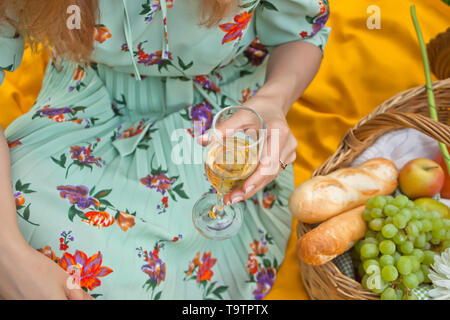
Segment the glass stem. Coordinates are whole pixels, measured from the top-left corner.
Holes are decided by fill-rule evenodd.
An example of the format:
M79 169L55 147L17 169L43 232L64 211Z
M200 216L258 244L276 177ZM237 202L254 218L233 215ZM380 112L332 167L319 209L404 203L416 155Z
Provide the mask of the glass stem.
M217 192L217 202L215 206L210 210L209 214L212 219L221 218L223 214L224 205L223 200L223 193L219 192Z

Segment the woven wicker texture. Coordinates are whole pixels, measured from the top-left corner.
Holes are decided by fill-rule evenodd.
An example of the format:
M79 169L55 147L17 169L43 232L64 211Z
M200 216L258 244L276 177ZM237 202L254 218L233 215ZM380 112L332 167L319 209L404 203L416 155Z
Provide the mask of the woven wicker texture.
M438 79L446 79L450 77L450 27L447 31L440 34L435 38L427 45L427 49L429 57L430 65L432 71Z
M358 155L374 143L377 138L390 131L407 128L413 128L450 147L450 79L434 82L433 86L435 93L439 122L432 120L429 116L429 110L426 91L424 86L414 88L398 94L378 107L368 116L364 118L352 129L348 131L335 153L314 172L313 176L328 174L340 168L348 167ZM378 300L379 296L363 288L360 283L343 275L335 265L331 262L318 267L311 266L299 260L303 281L311 299L328 300L346 300L350 299L365 300ZM299 238L312 229L310 225L298 222L297 234Z

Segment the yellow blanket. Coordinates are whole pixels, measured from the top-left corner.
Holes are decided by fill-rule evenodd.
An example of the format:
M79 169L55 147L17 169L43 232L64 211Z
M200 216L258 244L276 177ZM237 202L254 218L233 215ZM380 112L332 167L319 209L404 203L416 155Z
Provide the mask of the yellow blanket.
M293 107L288 116L289 123L299 143L295 168L295 179L297 185L309 178L315 168L334 152L346 131L357 123L359 119L368 114L378 105L395 94L415 86L425 84L420 54L409 12L410 5L415 4L426 42L449 27L450 15L450 8L438 0L339 0L335 1L331 0L331 17L328 24L333 28L322 67L316 79L301 98ZM48 57L43 54L32 56L28 49L21 66L16 72L7 74L5 81L0 88L0 125L4 128L31 107L39 91L45 67ZM266 299L308 299L302 282L295 252L296 239L295 224L288 246L286 258L280 268L276 283ZM370 15L367 11L372 4L380 8L381 29L368 29L366 22Z

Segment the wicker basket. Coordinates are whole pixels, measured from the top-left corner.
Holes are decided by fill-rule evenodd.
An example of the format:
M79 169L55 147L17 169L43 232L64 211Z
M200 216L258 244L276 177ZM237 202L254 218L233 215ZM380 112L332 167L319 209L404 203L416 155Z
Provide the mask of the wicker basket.
M433 84L440 123L429 118L429 112L426 91L424 86L411 89L395 96L378 107L368 116L364 118L352 129L348 131L336 152L314 172L313 176L328 174L340 168L348 167L358 155L374 143L377 138L390 131L406 128L413 128L440 142L450 146L450 78ZM304 284L311 299L330 300L356 299L361 300L377 300L379 296L363 288L360 283L342 274L333 262L317 267L311 266L299 259ZM298 222L297 234L299 238L312 229L310 225Z
M446 79L450 77L450 28L448 28L447 31L440 34L430 41L427 46L431 70L438 79Z

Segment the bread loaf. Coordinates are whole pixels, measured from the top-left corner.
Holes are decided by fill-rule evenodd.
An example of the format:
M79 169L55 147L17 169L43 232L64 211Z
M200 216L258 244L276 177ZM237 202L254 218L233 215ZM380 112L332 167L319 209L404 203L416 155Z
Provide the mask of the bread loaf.
M357 167L351 168L340 169L326 176L317 176L311 179L297 187L292 194L289 201L289 208L292 214L299 220L306 223L316 223L324 221L340 213L365 204L366 200L376 195L388 195L395 191L397 187L398 170L393 162L389 160L380 158L376 158L368 161Z
M362 213L366 206L362 206L343 213L324 222L303 236L297 243L297 255L306 263L316 266L324 264L351 248L355 242L364 237L367 228L367 224L362 218Z

